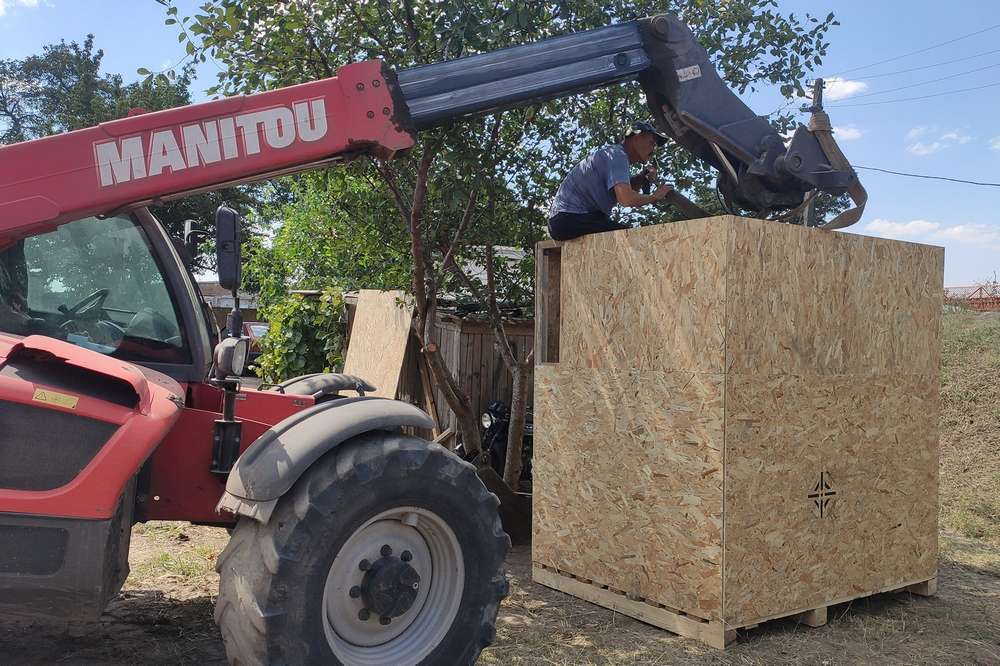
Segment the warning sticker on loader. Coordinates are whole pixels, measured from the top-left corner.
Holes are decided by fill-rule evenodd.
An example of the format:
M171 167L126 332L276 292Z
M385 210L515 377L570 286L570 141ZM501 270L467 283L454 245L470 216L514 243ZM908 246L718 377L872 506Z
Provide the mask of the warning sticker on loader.
M71 409L75 409L79 399L78 397L45 389L35 389L31 400L39 402L58 406Z

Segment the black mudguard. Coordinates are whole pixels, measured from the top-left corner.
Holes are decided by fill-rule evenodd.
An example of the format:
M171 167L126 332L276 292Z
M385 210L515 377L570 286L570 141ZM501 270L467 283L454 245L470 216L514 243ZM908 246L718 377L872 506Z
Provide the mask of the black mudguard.
M405 426L428 429L435 425L430 416L418 408L405 402L375 397L355 397L316 405L278 423L256 440L238 459L228 478L226 491L218 505L219 509L250 517L266 523L277 501L317 459L347 440L373 430L396 430Z

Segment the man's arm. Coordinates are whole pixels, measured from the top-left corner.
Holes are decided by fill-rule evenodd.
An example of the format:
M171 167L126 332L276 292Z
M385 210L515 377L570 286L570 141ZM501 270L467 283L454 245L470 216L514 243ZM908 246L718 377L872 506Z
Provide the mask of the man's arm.
M628 182L621 182L614 185L614 191L618 204L625 207L637 207L647 205L658 201L664 198L674 187L666 184L661 184L653 193L646 195L636 192Z

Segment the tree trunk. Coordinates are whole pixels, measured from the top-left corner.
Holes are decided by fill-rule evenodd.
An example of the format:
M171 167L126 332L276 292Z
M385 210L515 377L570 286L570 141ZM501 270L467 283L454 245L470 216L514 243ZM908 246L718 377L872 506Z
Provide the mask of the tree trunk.
M523 436L527 405L527 396L530 386L528 380L531 365L534 360L530 354L525 360L516 362L512 368L512 395L506 459L504 469L504 479L508 486L516 491L519 487L519 482L522 470L522 456Z
M477 454L482 450L478 418L471 408L472 402L468 395L460 388L441 358L436 346L432 343L424 343L422 351L427 359L434 378L435 385L441 389L448 405L456 415L456 419L459 439L463 444L467 454Z

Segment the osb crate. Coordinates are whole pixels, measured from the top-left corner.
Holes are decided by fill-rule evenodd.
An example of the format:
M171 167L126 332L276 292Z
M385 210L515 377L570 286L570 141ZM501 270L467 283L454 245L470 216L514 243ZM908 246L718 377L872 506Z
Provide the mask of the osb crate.
M932 594L936 577L940 318L943 294L942 248L727 216L588 236L572 242L539 244L536 331L533 564L536 581L719 647L735 638L735 629L798 613L811 625L824 623L826 606L900 587Z

